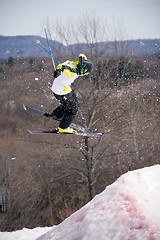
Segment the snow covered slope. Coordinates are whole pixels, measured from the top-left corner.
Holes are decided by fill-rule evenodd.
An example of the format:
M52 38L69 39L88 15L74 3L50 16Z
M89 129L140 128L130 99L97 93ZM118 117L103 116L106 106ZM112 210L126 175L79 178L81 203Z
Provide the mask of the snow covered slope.
M37 237L37 240L160 240L160 165L154 165L156 166L149 167L134 171L129 172L121 176L116 182L109 186L100 194L78 211L73 214L63 222L57 226L49 228L38 228L31 230L24 229L11 233L0 233L0 240L35 240ZM47 231L47 233L41 236L40 235Z
M154 166L145 168L127 173L121 176L116 182L109 186L100 194L78 211L72 215L59 225L51 230L49 232L38 238L38 240L132 240L160 240L160 165L156 165Z

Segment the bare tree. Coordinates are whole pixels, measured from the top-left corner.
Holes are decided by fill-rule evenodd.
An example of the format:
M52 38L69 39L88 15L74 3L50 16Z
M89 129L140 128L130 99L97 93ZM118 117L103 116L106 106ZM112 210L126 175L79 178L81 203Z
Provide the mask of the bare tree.
M69 50L68 54L70 54L74 55L75 51L77 51L77 47L79 52L80 51L85 51L85 53L89 54L89 55L98 57L99 54L106 49L107 30L107 26L105 22L101 19L96 17L97 16L92 16L89 14L84 14L82 17L75 20L72 20L71 18L64 22L65 21L57 21L54 28L56 33L57 39L57 40L61 42L67 46ZM103 47L104 48L97 43L104 42Z
M126 31L124 26L122 22L123 21L117 20L114 17L113 20L111 24L110 23L109 31L109 35L110 39L113 43L114 48L114 55L117 56L123 56L127 54L128 53L128 49L127 42L126 40L128 39Z

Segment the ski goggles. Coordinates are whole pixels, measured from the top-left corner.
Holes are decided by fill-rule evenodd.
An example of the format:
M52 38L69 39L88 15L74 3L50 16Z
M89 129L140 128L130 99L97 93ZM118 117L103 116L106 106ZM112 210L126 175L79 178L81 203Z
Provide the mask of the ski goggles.
M82 68L81 71L83 74L84 75L85 74L89 74L87 69Z

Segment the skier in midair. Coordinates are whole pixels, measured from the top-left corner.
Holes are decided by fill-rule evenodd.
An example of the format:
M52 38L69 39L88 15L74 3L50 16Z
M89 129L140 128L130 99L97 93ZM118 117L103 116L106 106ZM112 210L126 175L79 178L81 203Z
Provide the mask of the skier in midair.
M92 63L90 62L84 54L80 54L79 56L79 60L74 62L75 61L70 61L68 60L65 62L58 65L54 74L55 79L51 88L54 94L55 98L59 100L60 101L60 105L50 113L46 112L44 115L47 117L56 117L57 119L61 119L59 126L57 129L53 130L54 131L62 133L77 133L74 129L69 127L71 123L75 117L78 111L78 99L77 99L75 91L71 89L71 85L79 76L83 76L87 75L92 71L93 67Z

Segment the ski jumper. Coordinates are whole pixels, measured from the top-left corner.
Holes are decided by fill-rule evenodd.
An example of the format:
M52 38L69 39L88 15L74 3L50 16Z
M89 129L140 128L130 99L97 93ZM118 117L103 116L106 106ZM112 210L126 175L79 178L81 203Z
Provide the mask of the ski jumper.
M55 116L57 118L61 120L59 125L58 130L62 132L63 130L67 132L68 131L73 132L73 129L69 128L68 128L77 113L78 109L78 100L74 91L73 89L72 91L71 84L80 76L84 76L88 74L92 71L93 66L92 64L87 58L84 54L80 54L79 57L79 61L71 61L67 60L67 61L63 63L58 65L54 75L55 79L51 88L56 98L60 101L61 105L56 108L50 115L49 113L49 117ZM45 115L48 116L48 113Z
M59 127L63 129L68 128L77 113L78 109L78 100L75 93L71 88L71 84L80 76L79 71L77 66L79 62L79 61L74 62L72 61L68 61L67 59L67 61L63 63L58 65L55 73L55 77L56 77L51 88L53 92L55 97L60 101L61 105L56 108L51 114L62 120L61 121Z

